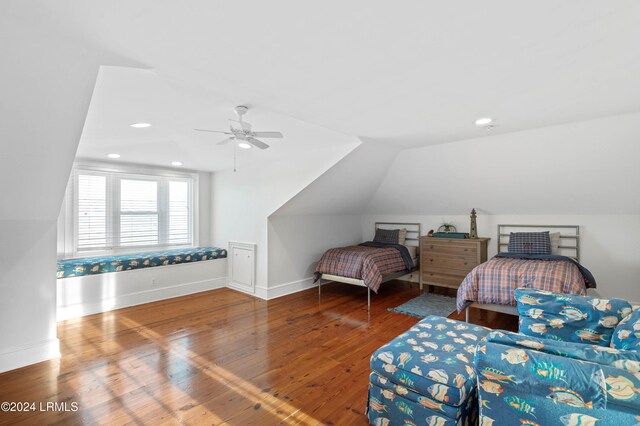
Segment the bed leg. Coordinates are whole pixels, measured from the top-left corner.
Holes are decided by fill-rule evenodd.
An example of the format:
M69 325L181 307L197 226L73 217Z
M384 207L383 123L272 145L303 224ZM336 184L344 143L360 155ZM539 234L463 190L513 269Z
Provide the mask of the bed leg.
M465 322L469 323L469 307L466 307L465 312Z
M370 310L370 289L371 288L367 287L367 291L368 303L368 310Z
M320 298L321 294L321 289L322 279L321 276L318 280L318 295Z

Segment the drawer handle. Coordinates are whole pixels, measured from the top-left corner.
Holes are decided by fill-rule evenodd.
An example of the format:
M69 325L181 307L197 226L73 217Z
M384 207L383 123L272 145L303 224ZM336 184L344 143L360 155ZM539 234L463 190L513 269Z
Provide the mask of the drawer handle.
M464 265L467 265L468 263L469 262L464 262Z
M465 248L464 250L465 252L468 251L468 248Z

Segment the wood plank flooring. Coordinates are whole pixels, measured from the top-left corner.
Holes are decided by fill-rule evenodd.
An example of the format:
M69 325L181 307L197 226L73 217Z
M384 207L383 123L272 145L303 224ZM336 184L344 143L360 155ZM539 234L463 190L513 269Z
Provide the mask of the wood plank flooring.
M228 289L221 289L62 322L58 326L62 358L0 374L0 401L27 402L65 402L70 410L76 402L78 411L0 412L0 424L126 424L145 425L149 424L314 425L367 425L365 409L370 356L377 348L412 326L418 319L387 311L419 294L417 285L393 280L383 285L378 295L372 295L371 313L367 313L365 289L338 283L323 285L322 298L313 289L269 301L265 301ZM511 330L517 328L517 318L508 315L472 310L470 322ZM462 321L464 315L450 315Z

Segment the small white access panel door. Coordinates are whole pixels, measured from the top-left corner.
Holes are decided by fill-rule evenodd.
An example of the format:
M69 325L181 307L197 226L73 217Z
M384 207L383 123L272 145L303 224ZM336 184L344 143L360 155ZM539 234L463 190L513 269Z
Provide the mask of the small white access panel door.
M250 293L255 293L255 257L256 245L251 243L231 242L229 244L229 286L236 289Z

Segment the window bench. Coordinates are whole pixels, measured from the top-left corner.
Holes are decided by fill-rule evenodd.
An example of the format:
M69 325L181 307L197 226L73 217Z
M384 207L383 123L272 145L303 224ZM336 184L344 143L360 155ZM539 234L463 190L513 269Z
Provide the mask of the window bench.
M149 252L126 255L62 260L58 262L57 283L57 320L64 320L78 317L185 295L226 287L227 283L227 250L213 247L199 247L159 252Z
M142 268L171 265L215 259L222 259L227 257L227 250L215 247L196 247L163 251L149 252L103 257L93 257L61 260L57 261L57 279L133 270Z

